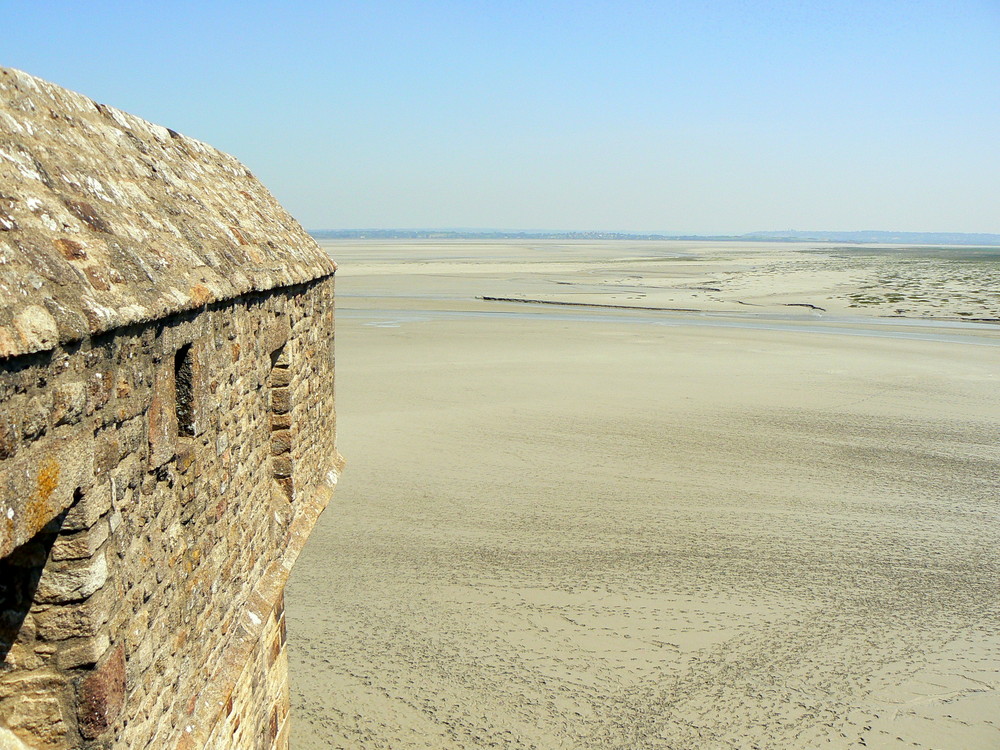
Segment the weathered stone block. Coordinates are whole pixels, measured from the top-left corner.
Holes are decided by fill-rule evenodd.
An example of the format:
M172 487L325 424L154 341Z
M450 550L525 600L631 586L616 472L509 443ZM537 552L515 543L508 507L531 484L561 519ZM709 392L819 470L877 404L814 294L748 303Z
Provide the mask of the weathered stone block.
M83 382L68 382L55 387L53 393L52 419L55 425L70 424L75 424L82 418L86 405L86 388Z
M45 568L35 594L35 601L43 603L52 603L80 601L90 596L103 586L108 577L108 571L105 554L99 554L93 558L77 563L62 564L58 567L51 565Z
M95 739L108 730L120 713L124 704L126 683L124 648L118 645L98 667L81 682L78 691L78 714L80 731L83 736L89 739Z
M277 478L284 478L292 476L292 462L290 457L286 454L281 456L276 456L272 458L273 475Z
M58 342L58 330L55 319L46 309L37 305L27 305L13 319L14 328L23 342L26 351L42 351L55 346Z
M94 636L106 621L111 609L109 593L101 590L79 604L56 605L36 613L37 635L45 641L57 641L73 638Z
M35 440L47 430L51 409L51 397L35 396L28 400L24 410L24 418L22 424L22 433L26 440Z
M271 391L271 410L278 414L284 414L290 411L292 403L291 398L291 392L289 388L273 388Z
M176 458L176 469L181 474L185 473L195 464L196 456L195 446L191 440L182 440L178 442Z
M66 670L89 666L95 664L110 647L110 639L107 633L101 632L97 636L69 639L58 643L58 649L56 653L56 664L59 669Z
M292 444L292 435L291 430L274 430L271 435L271 451L273 455L279 455L290 451Z
M156 372L152 397L147 414L148 422L149 463L151 468L159 467L173 458L176 452L176 445L178 434L178 427L175 403L176 396L174 384L173 365L172 361L167 363L161 363Z
M16 643L11 646L4 660L4 668L14 670L32 670L41 668L46 664L45 660L33 651L32 644L24 644Z
M63 520L61 526L62 531L67 532L80 531L92 527L106 513L110 510L112 501L110 482L105 481L78 495L78 499L70 507Z
M36 746L40 745L53 750L73 747L68 735L72 727L67 720L67 712L64 702L58 693L33 693L0 703L0 722L10 729L14 734Z
M72 560L92 557L94 554L109 537L109 528L106 522L97 521L91 528L73 533L64 533L57 536L50 553L50 559L57 561Z
M270 385L273 387L286 387L290 385L292 377L292 372L290 368L286 367L275 366L271 371L270 378Z
M56 438L51 436L22 447L14 457L7 459L0 474L0 516L0 537L0 558L32 538L62 511L71 505L77 490L82 487L89 487L93 480L93 436L88 430L80 430L75 434Z
M117 465L121 451L119 446L117 430L111 428L100 431L95 437L94 470L96 477L106 474Z
M47 669L35 671L22 671L4 675L0 672L0 700L15 696L51 692L62 686L65 682L65 677L52 670Z

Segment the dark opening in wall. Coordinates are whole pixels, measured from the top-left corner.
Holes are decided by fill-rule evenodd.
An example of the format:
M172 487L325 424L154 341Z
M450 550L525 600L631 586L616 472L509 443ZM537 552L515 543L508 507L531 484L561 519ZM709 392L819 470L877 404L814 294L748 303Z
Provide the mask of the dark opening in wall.
M22 624L31 607L38 584L51 549L55 541L64 513L30 540L14 550L6 558L0 558L0 673L4 672L9 651L19 636ZM75 498L81 495L78 489ZM33 639L33 630L28 638Z
M192 379L193 375L193 367L190 343L176 350L174 366L176 397L176 411L179 436L191 436L195 435L194 424L193 391Z

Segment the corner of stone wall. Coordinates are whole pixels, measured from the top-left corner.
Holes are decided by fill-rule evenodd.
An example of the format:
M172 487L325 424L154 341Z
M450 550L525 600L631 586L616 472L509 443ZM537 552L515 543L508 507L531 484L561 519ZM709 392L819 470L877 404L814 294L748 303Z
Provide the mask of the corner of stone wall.
M286 637L282 596L288 573L331 495L342 464L333 439L332 280L245 298L224 309L206 310L100 336L45 357L0 383L0 418L0 489L9 497L23 497L0 548L0 727L37 750L89 747L287 747L289 719Z

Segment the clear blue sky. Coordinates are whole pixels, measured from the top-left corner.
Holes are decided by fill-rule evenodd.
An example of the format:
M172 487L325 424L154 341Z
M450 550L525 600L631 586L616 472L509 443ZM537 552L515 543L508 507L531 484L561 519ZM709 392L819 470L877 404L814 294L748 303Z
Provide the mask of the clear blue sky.
M457 227L722 233L777 229L1000 232L1000 0L630 2L477 2L130 2L0 1L0 64L17 67L210 143L241 158L308 228Z

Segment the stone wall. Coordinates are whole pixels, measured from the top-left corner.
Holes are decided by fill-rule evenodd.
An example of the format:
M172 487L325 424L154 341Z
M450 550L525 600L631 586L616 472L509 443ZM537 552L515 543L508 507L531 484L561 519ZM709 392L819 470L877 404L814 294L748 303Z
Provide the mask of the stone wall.
M0 722L33 747L283 747L287 742L288 693L282 591L292 564L331 493L340 465L336 451L333 391L333 276L248 295L55 346L51 350L0 361L0 491L18 502L0 507L13 538L15 513L36 513L36 535L0 556Z

